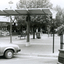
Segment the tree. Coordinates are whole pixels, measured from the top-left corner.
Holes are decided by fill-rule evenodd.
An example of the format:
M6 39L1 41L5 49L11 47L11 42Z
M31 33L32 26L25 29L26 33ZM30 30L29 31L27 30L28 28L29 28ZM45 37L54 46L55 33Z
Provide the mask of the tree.
M26 0L28 1L24 0L20 0L19 4L18 2L17 4L17 8L21 8L19 9L24 8L52 8L52 4L48 1L50 0Z
M56 6L55 10L57 11L56 20L56 25L57 27L63 24L63 10L60 8L62 7Z
M28 0L26 1L26 0L20 0L20 2L19 3L17 3L17 7L18 9L22 9L22 8L52 8L52 4L49 2L49 0L30 0L29 1ZM33 16L31 16L31 22L30 22L30 26L32 26L33 29L35 31L36 27L38 27L40 29L41 27L43 27L44 24L44 22L45 24L48 24L48 22L49 20L47 19L48 17L47 15L33 15ZM21 17L22 18L21 23L21 24L23 19L25 19L25 18L22 18L22 17L25 17L22 15L22 16L19 16L19 18ZM34 31L33 33L35 33ZM26 16L25 16L26 17ZM47 26L46 26L47 27ZM45 28L46 29L46 28Z

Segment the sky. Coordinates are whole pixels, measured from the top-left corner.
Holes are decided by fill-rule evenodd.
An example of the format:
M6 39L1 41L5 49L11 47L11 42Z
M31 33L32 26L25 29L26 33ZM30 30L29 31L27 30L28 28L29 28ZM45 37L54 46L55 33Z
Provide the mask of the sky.
M9 10L11 5L13 10L13 7L15 10L16 6L16 3L20 1L21 0L4 0L6 1L2 0L0 2L0 10L6 9L7 7ZM9 2L12 1L14 3L10 5Z
M49 1L53 4L53 8L54 7L57 5L61 7L62 8L64 8L64 0L51 0Z
M18 0L1 0L0 3L0 10L4 10L7 9L5 8L10 9L10 5L9 2L12 1L13 3L12 5L11 3L12 9L16 9L16 3L20 1ZM1 21L5 22L9 22L10 21L9 18L8 18L4 16L0 16L0 23Z
M21 0L4 0L6 1L2 0L0 2L0 10L8 8L9 10L10 8L9 2L12 1L13 3L12 5L11 3L12 9L15 9L16 7L16 3L20 1ZM58 5L62 8L64 8L64 0L49 0L53 5L54 8L57 4Z

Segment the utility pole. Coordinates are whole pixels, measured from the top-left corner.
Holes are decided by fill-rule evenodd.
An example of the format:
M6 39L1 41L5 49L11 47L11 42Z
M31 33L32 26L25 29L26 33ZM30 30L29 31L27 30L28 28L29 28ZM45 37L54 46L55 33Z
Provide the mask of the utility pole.
M12 19L10 15L9 19L10 17L10 43L12 43ZM11 4L10 5L10 9L12 9L11 5L14 3L11 1L7 3Z
M63 40L63 34L61 34L60 37L60 49L63 49L63 43L64 45Z

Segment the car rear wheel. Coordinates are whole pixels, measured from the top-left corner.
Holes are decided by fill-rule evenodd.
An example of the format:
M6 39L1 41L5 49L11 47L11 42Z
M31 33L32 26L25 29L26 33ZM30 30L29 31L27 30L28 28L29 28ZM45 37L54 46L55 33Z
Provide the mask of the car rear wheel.
M4 58L11 59L13 56L13 50L7 50L4 55L6 57Z

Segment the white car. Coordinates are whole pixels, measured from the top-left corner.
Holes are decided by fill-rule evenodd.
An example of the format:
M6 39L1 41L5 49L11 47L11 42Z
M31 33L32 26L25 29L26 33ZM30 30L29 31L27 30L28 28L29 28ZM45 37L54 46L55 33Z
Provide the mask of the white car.
M14 53L18 53L20 50L21 52L21 50L18 45L14 44L0 44L0 56L5 56L5 58L10 59L13 57Z

